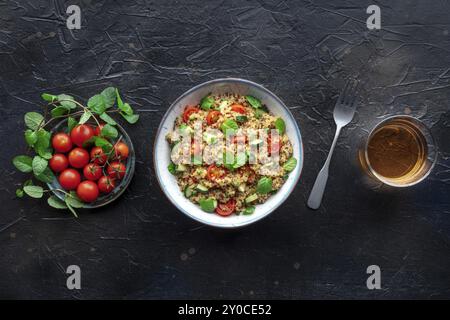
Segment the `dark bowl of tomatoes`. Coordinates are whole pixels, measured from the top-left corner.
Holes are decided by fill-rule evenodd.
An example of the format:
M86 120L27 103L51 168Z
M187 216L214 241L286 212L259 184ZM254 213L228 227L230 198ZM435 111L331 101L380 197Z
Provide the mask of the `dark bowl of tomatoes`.
M115 127L114 135L104 136L102 129L105 124L99 124L93 121L76 125L69 130L68 120L63 120L51 130L52 137L51 141L53 150L52 157L49 161L49 166L55 175L55 179L47 186L63 202L70 193L78 202L82 204L82 208L91 209L106 205L117 199L125 190L131 181L135 170L135 152L131 139L123 128L117 123Z

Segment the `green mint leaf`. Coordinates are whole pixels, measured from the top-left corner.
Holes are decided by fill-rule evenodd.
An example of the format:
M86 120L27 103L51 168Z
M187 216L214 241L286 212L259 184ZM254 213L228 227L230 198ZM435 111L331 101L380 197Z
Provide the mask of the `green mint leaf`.
M70 109L64 106L58 106L51 110L51 116L54 117L59 117L68 113L69 113Z
M74 99L72 96L64 94L61 94L57 96L57 99L60 105L69 109L75 109L77 106L75 102L74 103ZM68 101L68 100L72 100L73 101Z
M272 191L272 179L269 177L263 177L258 181L257 186L257 192L261 194L266 194Z
M68 117L68 129L69 133L71 132L74 127L78 124L77 120L72 117Z
M277 118L275 121L275 127L278 131L280 134L284 134L286 128L285 121L281 118Z
M43 125L44 119L44 117L40 114L36 112L27 112L24 117L24 121L27 127L32 130L37 130L42 123Z
M26 180L23 184L23 186L26 186L33 185L33 181L30 179Z
M50 206L57 209L67 209L67 205L57 197L53 195L49 197L47 201L49 205Z
M248 119L248 117L243 115L239 115L241 116L236 116L236 118L237 122L242 123L247 121Z
M201 199L199 200L199 204L202 210L206 212L213 213L217 206L217 200L213 198L208 198L206 199Z
M122 107L119 107L119 108L123 114L128 115L133 115L133 110L129 104L127 103L123 103Z
M97 94L89 99L87 105L90 110L100 115L101 114L107 109L104 97L100 94Z
M110 153L113 147L111 143L107 140L103 138L99 137L96 137L95 140L95 144L97 147L101 147L105 153Z
M66 194L65 199L65 203L69 205L74 208L82 208L84 207L84 203L80 200L74 191L72 191L68 194Z
M119 109L123 107L123 102L120 96L118 89L116 89L116 95L118 107Z
M33 198L42 198L43 194L43 188L39 186L25 186L23 189L25 193L29 196Z
M109 124L105 124L101 131L101 136L102 136L106 138L117 138L118 134L118 132L116 128Z
M248 206L250 207L246 207L243 212L243 215L249 215L253 214L255 210L255 206Z
M206 97L203 97L200 103L201 108L204 110L210 110L214 105L215 101L213 97L209 96L204 96Z
M245 97L247 101L253 108L257 109L261 108L262 105L260 100L252 96L248 95Z
M35 178L42 182L47 183L52 183L55 178L55 177L52 171L48 166L41 174L35 176Z
M35 176L40 175L46 169L48 165L48 161L45 159L39 156L35 156L32 161L32 166L33 172Z
M37 141L38 137L36 131L35 131L28 129L27 129L24 134L26 142L27 142L28 146L33 147L34 145Z
M283 165L283 168L286 172L290 172L294 170L297 164L297 162L296 158L292 157L286 161Z
M23 155L19 155L19 156L14 157L12 163L13 161L14 166L20 171L26 173L32 172L32 158L28 156Z
M99 117L108 124L113 125L113 126L118 124L117 123L117 122L106 113L102 113Z
M83 124L87 122L90 118L92 114L89 112L85 111L80 118L79 123L79 124Z
M41 96L43 100L47 101L48 102L52 102L56 100L57 100L58 97L54 95L46 93L43 93Z
M171 174L176 175L176 166L175 164L171 162L168 166L168 170Z
M20 198L22 198L24 194L24 193L23 189L19 189L21 188L15 190L17 191L15 192L17 197Z
M226 119L221 125L220 129L221 127L222 132L228 135L233 134L237 129L238 131L239 126L234 120L230 119Z
M101 92L102 97L103 96L105 103L106 109L111 108L114 104L116 100L116 88L112 87L108 87Z
M135 124L139 119L139 115L137 114L128 115L123 113L120 113L123 118L129 123L131 124Z
M40 156L46 159L50 159L52 157L50 145L51 133L42 128L37 131L37 140L34 146L35 150L38 154Z

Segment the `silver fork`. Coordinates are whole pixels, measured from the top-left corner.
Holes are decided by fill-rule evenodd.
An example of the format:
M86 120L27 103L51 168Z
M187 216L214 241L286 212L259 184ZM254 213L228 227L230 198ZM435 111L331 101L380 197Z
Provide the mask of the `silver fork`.
M315 209L319 209L328 178L329 166L335 146L341 130L345 126L351 121L354 115L356 107L356 101L358 94L359 81L355 80L349 80L346 84L344 89L341 93L336 103L333 114L336 125L337 126L335 136L326 160L316 179L307 203L308 207Z

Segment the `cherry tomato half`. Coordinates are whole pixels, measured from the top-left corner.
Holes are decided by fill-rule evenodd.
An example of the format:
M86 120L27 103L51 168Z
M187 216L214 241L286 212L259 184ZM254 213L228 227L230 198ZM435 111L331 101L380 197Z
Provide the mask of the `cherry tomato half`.
M216 122L219 118L221 114L219 111L213 110L208 112L206 119L208 125L210 125Z
M77 168L83 168L89 161L89 154L85 149L81 148L75 148L69 153L68 158L69 162L72 167Z
M101 147L93 147L90 152L90 155L91 161L99 165L102 165L106 163L107 159L107 155L106 155Z
M196 107L191 106L187 106L183 114L183 121L188 123L190 115L194 113L199 111L200 109Z
M99 190L97 185L94 181L85 180L79 184L76 191L77 195L80 199L81 200L85 202L91 202L95 201L98 197L99 193Z
M70 134L71 139L74 144L80 147L82 147L84 142L85 142L89 139L94 135L94 130L90 125L84 124L80 124L82 125L78 125L73 128Z
M65 153L71 150L73 145L71 139L68 134L64 133L58 133L53 136L52 141L52 145L55 151L61 153Z
M67 157L63 154L61 154L57 153L56 155L55 153L49 161L49 165L53 172L58 173L64 170L68 167L69 163Z
M216 209L216 213L220 215L221 216L228 216L232 214L235 210L236 205L236 201L234 199L230 199L227 203L223 204L224 203L219 203Z
M105 193L109 193L115 188L116 184L114 179L108 176L102 176L98 181L98 187L101 192Z
M88 163L84 168L83 170L83 174L86 179L94 181L98 180L102 175L102 168L98 165L94 163Z
M126 170L126 168L124 164L120 162L116 161L114 161L108 166L107 170L107 174L113 178L117 179L121 179L124 177Z
M114 145L114 149L115 157L116 159L123 160L127 158L129 154L129 150L128 146L124 143L123 142L119 142Z
M238 113L243 114L247 113L246 112L246 111L245 107L239 104L235 104L231 106L231 110Z
M58 180L61 186L66 190L75 190L80 183L81 179L79 172L74 169L70 168L63 171L62 171L58 178Z

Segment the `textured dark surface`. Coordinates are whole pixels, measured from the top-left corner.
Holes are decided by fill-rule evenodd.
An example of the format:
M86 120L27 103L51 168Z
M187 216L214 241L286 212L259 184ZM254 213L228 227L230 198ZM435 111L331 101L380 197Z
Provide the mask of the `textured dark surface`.
M355 1L126 1L0 1L0 102L2 149L0 156L2 185L0 196L0 298L415 298L450 298L450 116L448 103L450 99L450 3L446 1L376 1L382 11L382 31L369 31L365 26L367 6L375 2ZM160 119L172 101L195 84L219 77L241 77L263 84L282 98L291 109L304 136L305 164L299 185L282 207L263 221L236 231L223 231L200 225L176 210L160 191L152 166L152 144ZM137 150L136 175L125 195L114 204L95 212L86 212L78 219L47 207L45 201L15 199L15 186L24 178L11 166L11 158L25 149L22 135L23 113L40 108L40 92L68 93L84 100L108 85L116 85L142 114L138 125L127 127ZM358 146L372 126L384 116L406 112L419 117L431 128L440 149L438 163L428 180L416 187L400 190L370 184L359 167L356 156ZM308 210L305 204L308 193L325 158L335 130L331 114L335 99L347 75L357 75L367 83L355 119L343 132L332 161L330 179L322 208L316 212ZM65 24L65 8L70 4L79 4L82 11L82 29L69 32ZM79 264L82 270L82 291L67 291L65 268L71 264ZM366 267L372 264L380 265L382 272L382 290L369 291L366 287Z

